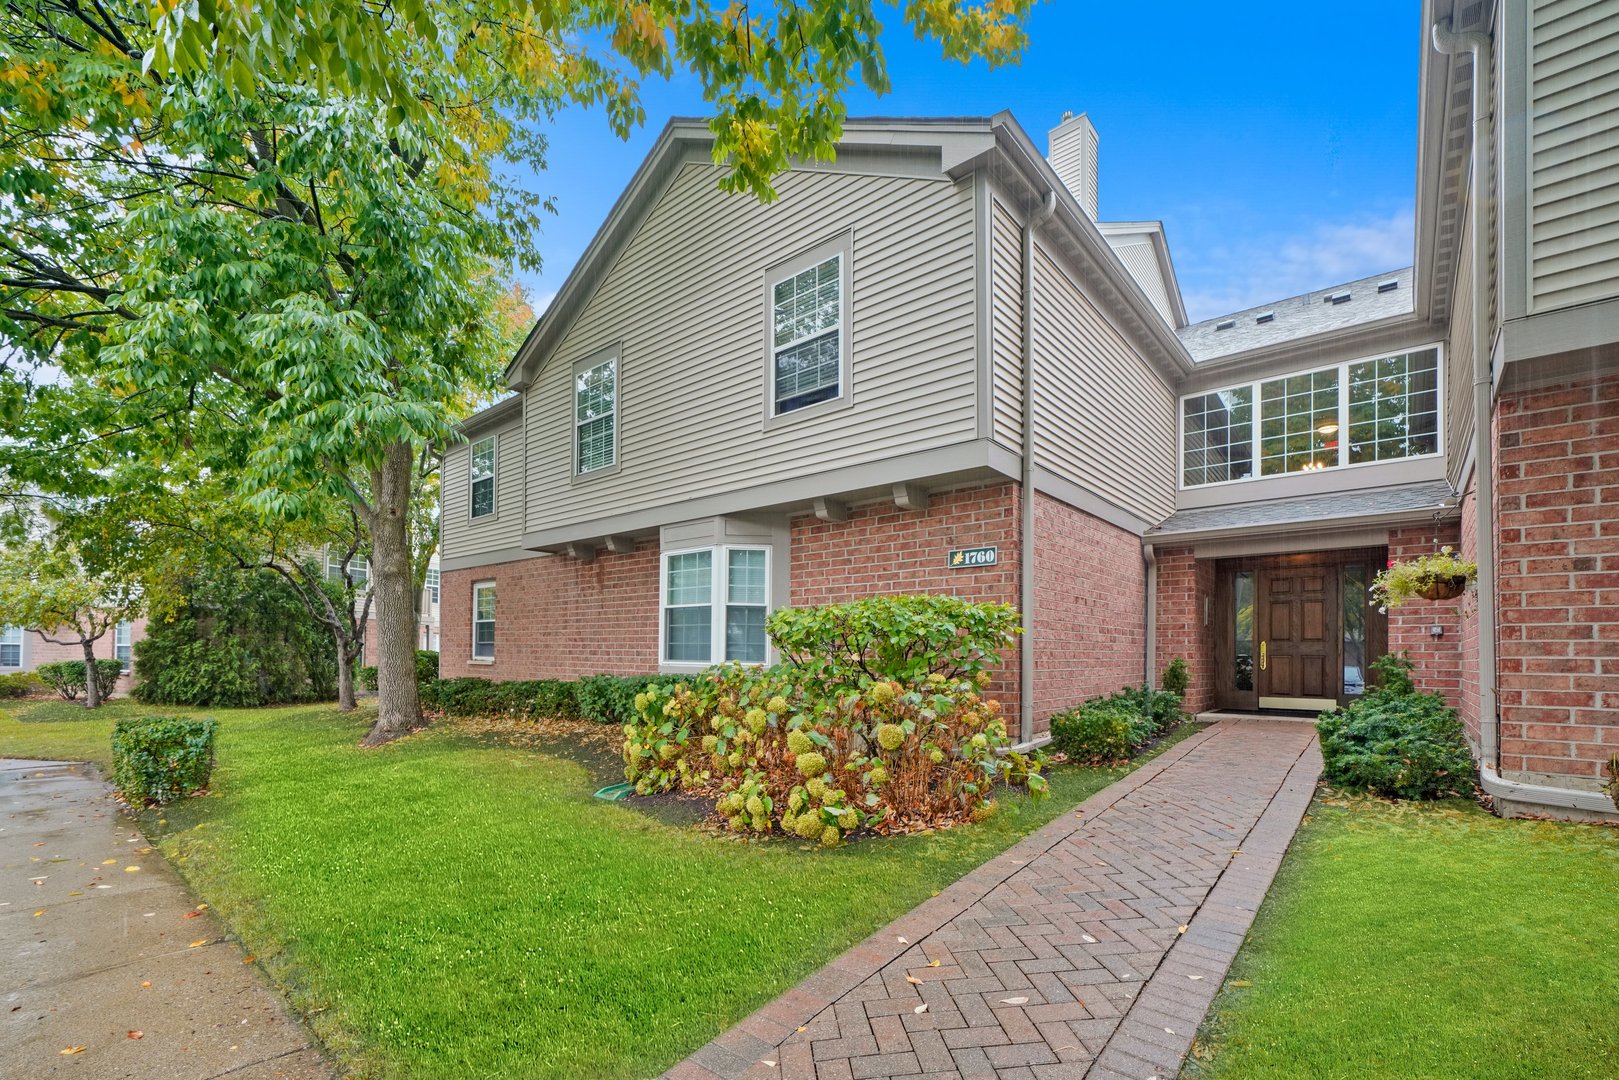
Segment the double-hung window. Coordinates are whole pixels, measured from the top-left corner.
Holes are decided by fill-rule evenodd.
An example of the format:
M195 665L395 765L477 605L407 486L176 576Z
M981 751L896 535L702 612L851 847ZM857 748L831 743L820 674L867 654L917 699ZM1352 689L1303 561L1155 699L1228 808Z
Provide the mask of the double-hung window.
M575 368L574 385L575 474L582 475L613 467L616 459L617 355L583 362Z
M356 555L348 560L347 572L356 590L363 591L369 582L369 566L367 558L362 555ZM342 552L328 552L327 575L329 580L341 583L344 579L344 569Z
M121 622L115 627L114 648L114 656L119 662L123 673L129 673L132 666L132 624L128 622Z
M470 458L470 517L475 519L494 515L496 510L496 495L495 482L497 437L492 435L472 443Z
M472 655L474 659L493 660L495 655L496 597L496 585L492 581L473 585L473 630Z
M429 604L436 605L440 604L440 573L439 569L431 567L426 570L425 583Z
M769 282L770 322L770 415L780 415L844 396L846 339L844 282L846 253L838 252L805 265L801 263Z
M665 554L663 561L663 594L662 601L663 661L668 664L706 665L722 660L764 664L767 658L765 619L769 604L769 551L761 547L728 546Z
M23 629L19 626L0 627L0 668L20 668L22 663Z

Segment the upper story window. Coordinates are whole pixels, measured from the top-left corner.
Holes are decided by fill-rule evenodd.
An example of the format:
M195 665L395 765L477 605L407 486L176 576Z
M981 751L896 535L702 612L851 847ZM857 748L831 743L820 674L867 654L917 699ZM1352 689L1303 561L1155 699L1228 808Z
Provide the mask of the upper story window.
M831 253L824 247L780 269L767 280L771 318L769 394L771 415L780 415L846 395L846 250Z
M597 360L588 360L574 368L575 472L580 475L612 467L616 459L617 356Z
M491 435L472 444L470 456L470 517L474 519L494 515L496 507L495 477L497 441L496 436Z
M1439 372L1437 347L1359 361L1182 398L1182 487L1188 487L1431 455L1439 451Z
M114 648L114 657L120 662L122 671L126 674L130 672L132 665L132 624L128 622L121 622L115 627Z
M764 664L767 652L765 620L768 609L768 549L730 546L666 554L663 558L663 595L662 600L663 662L673 664L707 665L720 659Z
M425 587L428 593L429 603L436 605L440 603L440 571L436 568L429 567L426 572L425 581Z
M21 668L22 660L23 629L18 626L0 627L0 668Z
M357 590L363 590L369 582L369 566L367 558L362 555L354 555L348 562L348 575ZM338 552L328 552L327 575L329 580L341 583L344 579L343 554Z

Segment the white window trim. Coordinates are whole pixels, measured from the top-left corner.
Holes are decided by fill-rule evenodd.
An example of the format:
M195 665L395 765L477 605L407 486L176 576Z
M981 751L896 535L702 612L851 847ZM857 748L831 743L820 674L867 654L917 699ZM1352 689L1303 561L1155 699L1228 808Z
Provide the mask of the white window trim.
M430 567L424 576L424 588L428 594L428 602L435 607L440 604L440 593L442 585L442 578L438 569Z
M362 593L370 587L370 569L368 556L357 552L348 562L348 578L354 581L355 589ZM326 571L326 576L329 581L342 582L344 577L340 552L334 552L328 549Z
M809 420L827 413L852 406L854 399L852 380L851 315L853 304L852 276L853 232L846 231L767 269L762 280L764 376L763 426L767 430L777 426ZM774 288L779 282L835 256L839 258L839 278L840 296L838 329L839 351L839 394L835 397L784 413L776 414L774 322Z
M576 483L587 482L602 477L617 474L621 468L621 426L620 422L623 369L620 345L615 343L572 364L567 396L569 420L571 480ZM580 374L609 362L614 365L612 463L581 472L579 457L578 380Z
M477 616L479 593L485 589L496 590L497 582L489 580L472 583L472 596L469 650L469 663L476 665L489 665L494 663L498 652L498 648L493 656L481 657L476 655L477 645L477 627L480 621ZM496 595L496 618L490 621L496 628L498 634L498 589Z
M121 670L125 675L133 671L133 627L131 622L119 622L114 629L114 658L118 660L118 649L123 648L129 649L129 657L122 665ZM121 636L124 640L120 643Z
M770 545L754 544L732 544L728 545L704 545L666 550L660 555L659 600L657 616L658 626L658 650L660 671L671 673L700 672L724 661L726 620L724 615L728 599L729 553L734 550L762 551L765 555L765 597L764 606L767 617L774 608L772 581L773 555ZM664 659L667 654L667 631L668 563L672 556L712 551L710 607L711 613L710 661L704 662L672 661ZM758 662L738 662L751 667L768 666L776 661L775 648L766 635L765 660Z
M470 441L467 472L468 486L467 519L469 523L480 523L498 520L500 513L500 495L499 462L500 443L498 432ZM473 485L478 478L473 475L477 454L477 447L486 442L491 444L491 474L488 478L491 483L491 509L489 513L481 515L473 515L474 504Z
M1262 384L1296 376L1309 375L1336 368L1338 373L1339 462L1319 471L1330 472L1392 466L1443 457L1447 451L1445 442L1447 399L1445 343L1432 342L1358 357L1337 363L1264 375L1248 381L1226 384L1183 394L1177 399L1176 412L1177 434L1176 463L1177 490L1200 490L1276 480L1312 474L1300 471L1259 475L1261 463L1259 429L1262 405ZM1355 364L1429 350L1436 351L1436 449L1431 453L1384 460L1348 463L1348 370ZM1192 484L1185 483L1186 424L1185 403L1190 399L1248 388L1252 395L1253 428L1251 446L1252 475L1238 479Z
M0 670L17 671L25 669L28 665L27 647L28 635L24 628L20 626L10 626L0 625L0 638L13 632L17 635L15 642L3 642L7 644L15 644L18 649L18 665L4 665Z

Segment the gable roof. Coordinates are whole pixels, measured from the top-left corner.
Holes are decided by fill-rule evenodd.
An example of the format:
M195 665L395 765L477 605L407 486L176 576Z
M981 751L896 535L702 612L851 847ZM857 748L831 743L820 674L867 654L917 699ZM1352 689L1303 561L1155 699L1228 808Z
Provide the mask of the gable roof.
M1135 222L1097 222L1097 228L1170 326L1177 329L1187 325L1188 320L1169 249L1164 224L1160 221ZM1138 250L1144 247L1150 249L1150 255Z

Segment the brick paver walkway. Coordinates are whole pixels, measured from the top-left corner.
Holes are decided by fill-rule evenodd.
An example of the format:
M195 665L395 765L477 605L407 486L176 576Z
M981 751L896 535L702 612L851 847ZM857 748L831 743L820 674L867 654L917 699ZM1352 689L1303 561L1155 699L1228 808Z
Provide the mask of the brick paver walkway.
M1266 892L1312 794L1321 764L1309 723L1226 719L1189 738L886 927L671 1070L674 1080L856 1080L869 1077L1134 1080L1174 1076Z

